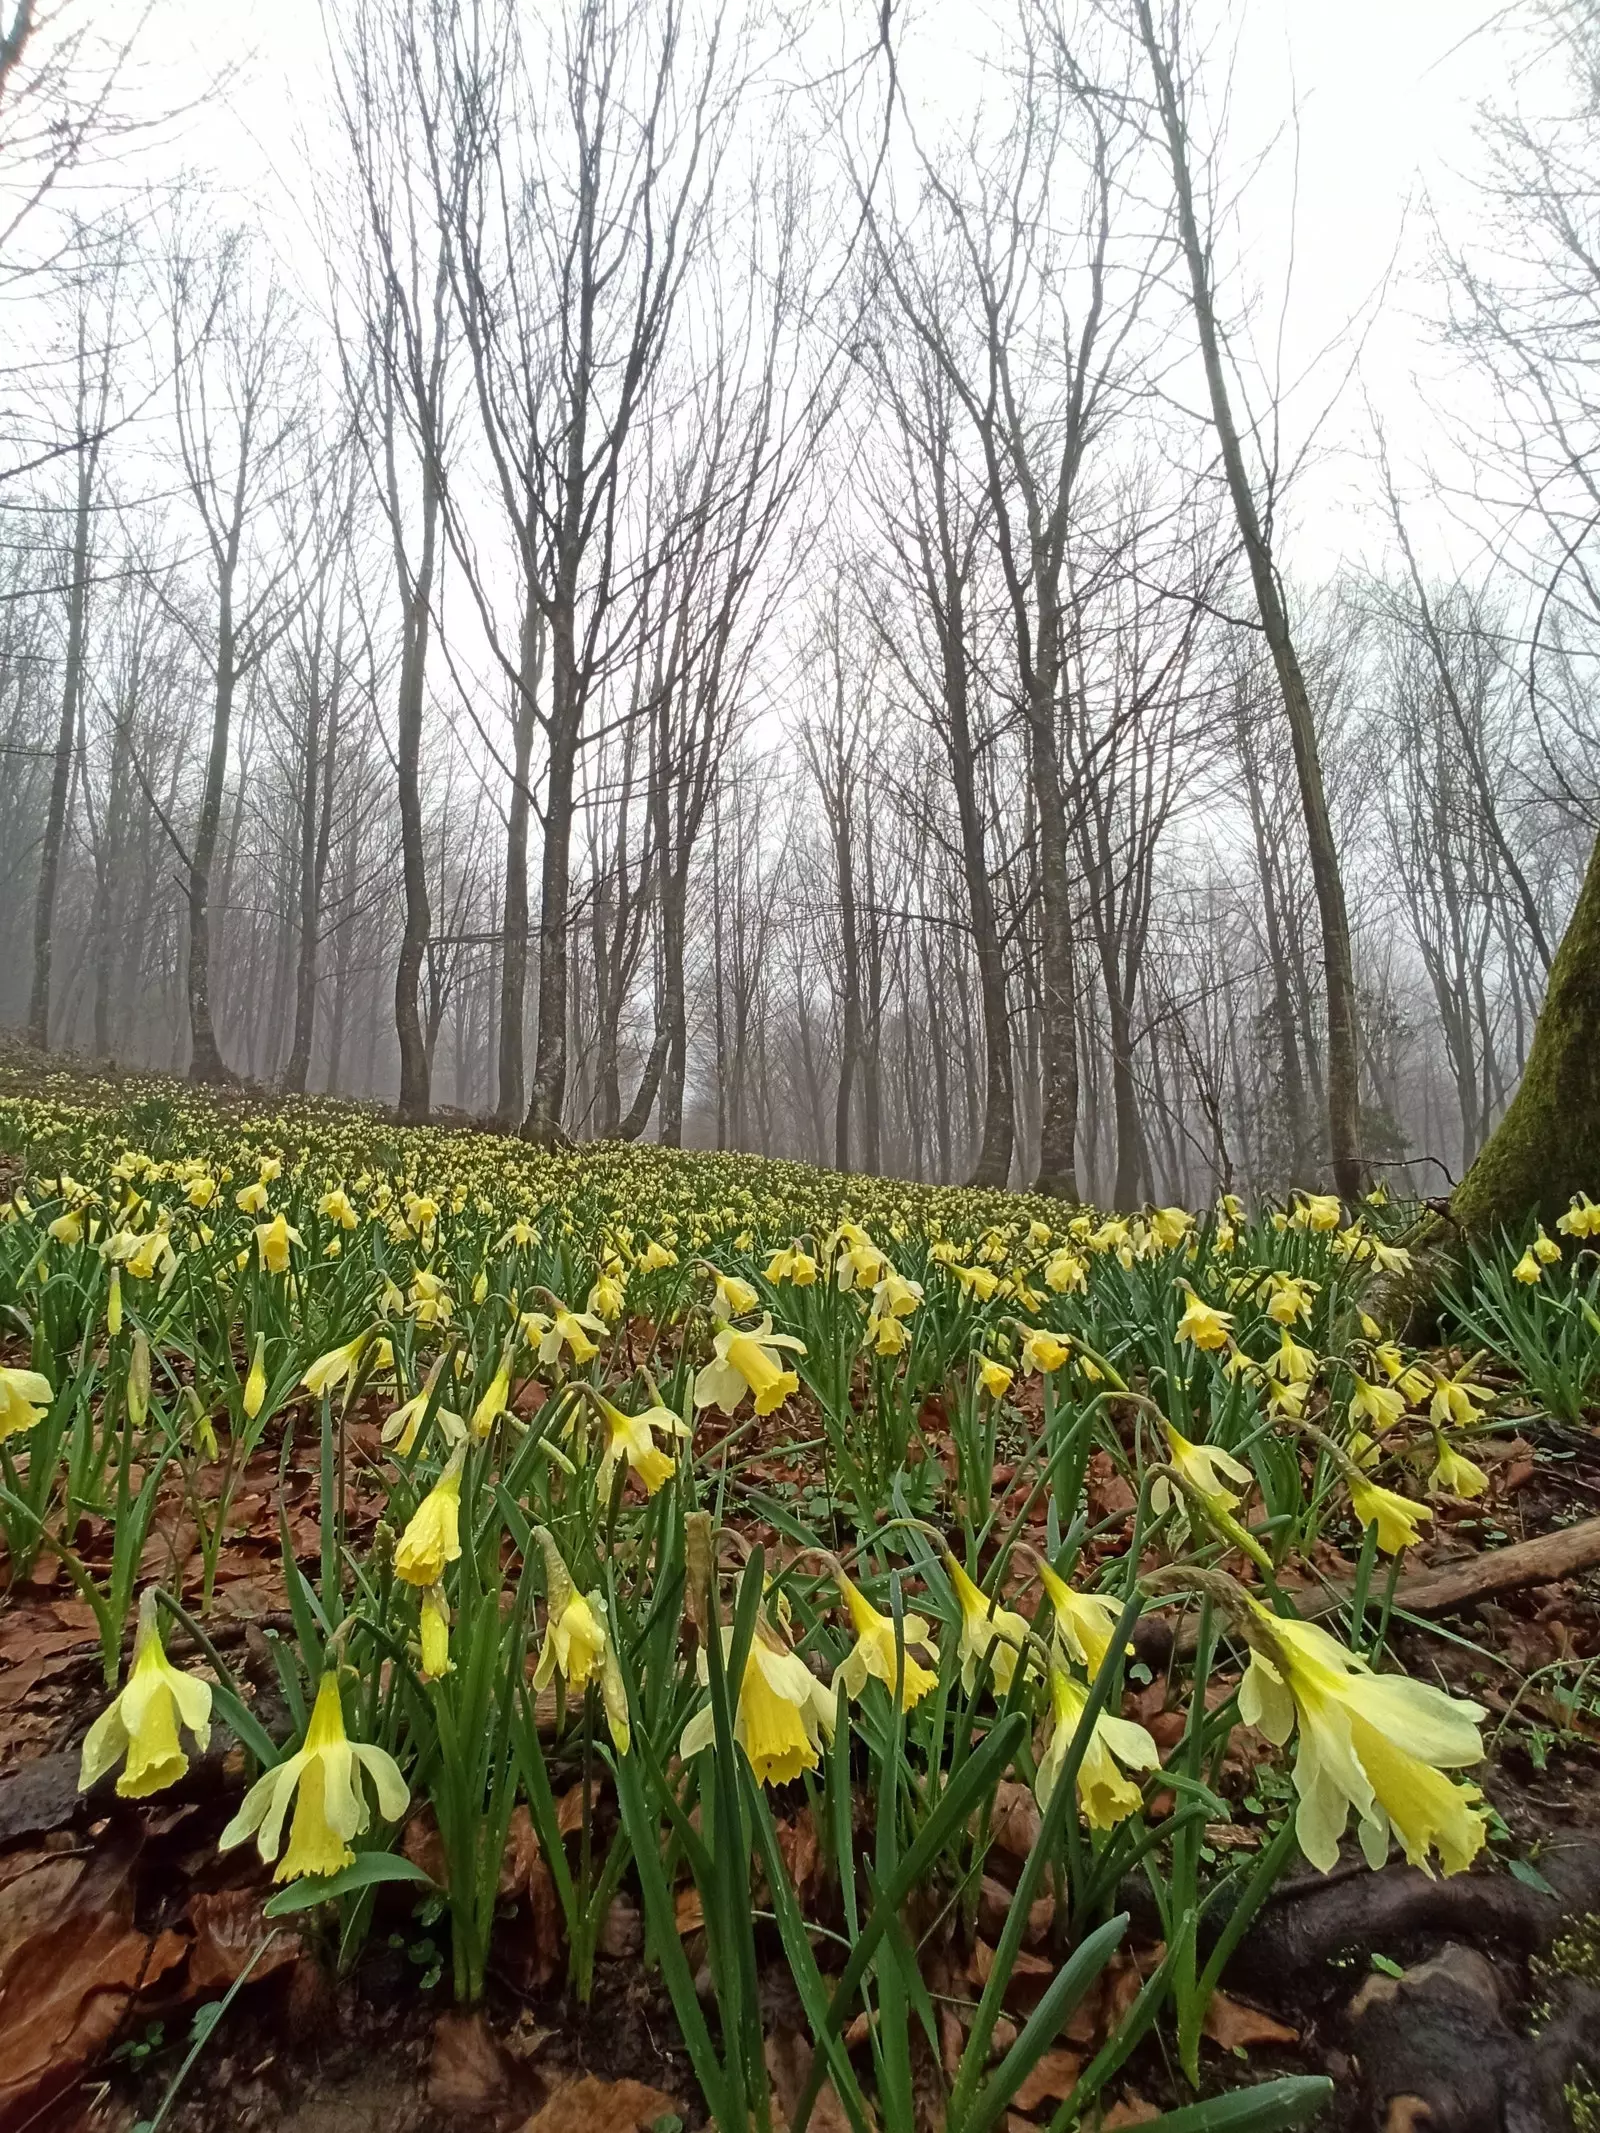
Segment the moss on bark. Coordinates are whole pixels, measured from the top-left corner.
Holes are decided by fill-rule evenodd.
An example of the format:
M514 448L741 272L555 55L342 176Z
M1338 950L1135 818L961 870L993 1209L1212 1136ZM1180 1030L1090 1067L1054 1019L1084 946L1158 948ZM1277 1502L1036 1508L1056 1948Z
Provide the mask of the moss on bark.
M1520 1085L1505 1114L1452 1197L1451 1214L1465 1233L1478 1237L1500 1225L1514 1226L1534 1213L1551 1225L1577 1191L1600 1192L1600 844L1597 840L1570 923L1553 962L1545 1001Z

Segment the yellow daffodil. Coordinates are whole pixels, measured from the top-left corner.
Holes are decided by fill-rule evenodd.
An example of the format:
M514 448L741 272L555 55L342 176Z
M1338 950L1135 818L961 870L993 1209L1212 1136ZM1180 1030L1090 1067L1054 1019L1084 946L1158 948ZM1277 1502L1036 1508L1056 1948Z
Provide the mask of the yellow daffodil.
M1227 1484L1232 1482L1247 1490L1253 1485L1254 1476L1248 1467L1220 1447L1196 1444L1186 1438L1169 1422L1163 1420L1162 1427L1168 1446L1170 1463L1208 1506L1231 1513L1241 1501L1239 1493Z
M1464 1369L1452 1377L1436 1376L1429 1414L1433 1422L1442 1427L1451 1426L1469 1428L1481 1419L1483 1409L1480 1403L1491 1397L1486 1387L1467 1381Z
M367 1828L370 1817L362 1780L370 1778L383 1819L396 1824L409 1807L409 1791L392 1756L374 1745L350 1741L345 1730L337 1673L324 1672L302 1748L258 1778L218 1841L224 1851L254 1835L263 1861L276 1860L290 1801L296 1805L287 1848L273 1875L281 1883L304 1875L329 1876L354 1863L351 1840Z
M328 1351L319 1357L309 1366L302 1379L302 1384L316 1398L343 1386L348 1387L354 1378L371 1338L370 1330L364 1330L349 1342Z
M965 1292L981 1302L987 1302L992 1299L1000 1285L998 1276L989 1267L951 1264L950 1271Z
M869 1677L878 1678L893 1694L897 1671L897 1647L893 1617L876 1609L842 1571L836 1573L836 1581L852 1620L857 1640L835 1671L835 1684L842 1680L851 1701L859 1702ZM929 1649L937 1660L928 1622L917 1613L902 1614L901 1656L903 1660L901 1708L908 1711L937 1684L938 1675L912 1657L911 1646Z
M1441 1773L1480 1762L1483 1707L1402 1675L1378 1675L1317 1625L1275 1618L1250 1601L1256 1628L1252 1657L1240 1690L1240 1715L1280 1747L1299 1728L1294 1783L1300 1799L1296 1824L1301 1849L1314 1868L1331 1872L1352 1806L1357 1811L1362 1849L1372 1868L1384 1864L1391 1832L1399 1838L1410 1864L1428 1869L1428 1852L1436 1848L1447 1875L1467 1868L1486 1840L1477 1788L1454 1783Z
M979 1669L985 1660L989 1661L993 1693L998 1697L1008 1693L1018 1664L1026 1652L1030 1624L1020 1614L992 1602L955 1559L947 1553L943 1564L962 1612L960 1643L962 1685L969 1695L974 1687Z
M409 1292L411 1310L419 1326L428 1327L447 1324L452 1316L454 1306L453 1299L442 1278L433 1269L419 1268L414 1270Z
M865 1342L871 1345L878 1357L891 1357L904 1351L910 1343L910 1335L902 1320L893 1316L879 1316L875 1314L868 1317L864 1335Z
M1337 1228L1342 1218L1342 1205L1336 1194L1317 1194L1302 1192L1297 1195L1296 1217L1301 1225L1315 1232L1324 1232Z
M1351 1507L1357 1522L1363 1527L1376 1524L1378 1550L1388 1554L1396 1554L1419 1541L1421 1524L1432 1519L1431 1510L1364 1478L1350 1482Z
M1286 1325L1282 1331L1278 1348L1265 1364L1266 1372L1283 1384L1309 1384L1316 1374L1319 1359L1312 1350L1295 1341Z
M1530 1286L1541 1281L1543 1276L1543 1268L1531 1249L1524 1252L1512 1268L1512 1276L1519 1283Z
M833 1732L835 1700L810 1671L803 1657L784 1646L759 1621L748 1652L734 1717L734 1738L745 1754L759 1783L784 1784L819 1766L821 1740ZM687 1722L679 1742L679 1755L685 1762L715 1744L715 1718L709 1702ZM703 1649L697 1657L701 1683L709 1682L709 1666ZM725 1660L733 1642L732 1629L720 1630Z
M923 1289L921 1284L902 1275L890 1266L874 1289L873 1311L876 1316L902 1318L912 1315L923 1301Z
M756 1415L773 1413L798 1387L798 1374L783 1367L781 1350L805 1354L805 1344L795 1336L774 1333L770 1314L765 1314L753 1332L724 1327L714 1337L715 1358L700 1369L695 1380L694 1401L697 1408L715 1405L725 1414L733 1414L747 1390L752 1394Z
M759 1303L758 1294L751 1284L739 1276L718 1272L714 1274L713 1315L722 1323L754 1313Z
M463 1452L457 1449L438 1480L413 1514L398 1544L394 1560L394 1573L400 1580L421 1590L439 1585L446 1566L460 1558L459 1519Z
M1148 1226L1157 1243L1165 1250L1172 1250L1183 1242L1193 1227L1194 1217L1186 1210L1176 1207L1154 1208L1148 1216Z
M1019 1354L1022 1368L1027 1373L1049 1374L1061 1368L1070 1355L1070 1345L1044 1328L1030 1328L1022 1337Z
M596 1476L596 1490L603 1504L609 1502L617 1467L625 1462L647 1494L653 1496L676 1469L676 1458L656 1444L656 1432L680 1439L690 1439L692 1431L673 1410L659 1402L638 1415L628 1415L603 1397L599 1403L607 1432L607 1442Z
M818 1271L816 1260L796 1243L772 1253L765 1270L765 1280L775 1285L788 1281L798 1287L812 1286L817 1279Z
M1557 1229L1564 1234L1573 1237L1587 1237L1600 1236L1600 1208L1587 1193L1581 1192L1573 1196L1567 1211L1557 1219Z
M212 1690L208 1683L175 1669L166 1657L159 1629L154 1588L147 1588L141 1599L133 1657L126 1686L91 1726L83 1742L78 1789L85 1792L119 1762L126 1761L115 1788L120 1797L143 1799L181 1780L190 1764L180 1742L179 1724L191 1733L198 1752L204 1754L209 1743Z
M1309 1321L1317 1285L1299 1278L1280 1274L1273 1274L1266 1307L1266 1316L1281 1327L1288 1328L1297 1323Z
M512 1363L512 1344L508 1342L502 1353L496 1369L474 1407L470 1421L471 1432L480 1441L488 1437L496 1421L506 1410L509 1398Z
M264 1357L265 1335L258 1333L253 1346L251 1361L242 1394L242 1410L247 1419L254 1420L259 1414L265 1399L267 1384Z
M454 1669L449 1654L450 1614L442 1587L436 1586L423 1595L419 1619L419 1635L422 1676L427 1680L437 1680Z
M547 1625L534 1677L534 1689L543 1689L558 1671L570 1691L582 1691L601 1669L607 1640L603 1617L576 1585L548 1530L538 1526L533 1530L544 1554L547 1577Z
M586 1311L608 1325L614 1325L621 1315L625 1304L625 1290L620 1278L603 1272L593 1285L586 1300Z
M66 1212L52 1220L47 1229L47 1234L56 1242L65 1245L77 1245L82 1241L84 1230L84 1219L80 1211L74 1209Z
M345 1231L353 1231L358 1225L359 1217L354 1206L342 1188L334 1188L324 1193L318 1201L318 1212L321 1216L334 1222Z
M1097 1675L1109 1651L1120 1609L1102 1595L1079 1592L1043 1560L1038 1565L1040 1578L1053 1610L1055 1631L1070 1657L1084 1667L1091 1678Z
M1469 1501L1482 1496L1488 1488L1488 1476L1482 1468L1449 1445L1437 1430L1434 1434L1435 1463L1428 1484L1429 1494L1442 1494Z
M976 1360L978 1377L983 1391L991 1400L998 1401L1004 1397L1011 1385L1013 1376L1011 1369L997 1360L985 1355L979 1355Z
M265 1182L257 1181L243 1188L235 1194L235 1204L242 1213L252 1216L263 1213L268 1206L269 1196Z
M1381 1433L1393 1429L1403 1418L1406 1404L1403 1394L1393 1387L1378 1386L1352 1371L1353 1392L1347 1410L1351 1423L1369 1424Z
M1176 1328L1176 1339L1180 1342L1190 1342L1200 1350L1215 1351L1227 1347L1233 1321L1231 1315L1218 1309L1201 1298L1186 1281L1178 1285L1188 1300Z
M677 1265L678 1261L677 1254L662 1243L651 1239L638 1261L643 1271L657 1271Z
M1126 1769L1146 1770L1159 1768L1161 1755L1147 1728L1103 1710L1096 1718L1078 1769L1076 1789L1080 1808L1091 1829L1108 1830L1139 1808L1142 1790L1124 1774ZM1087 1704L1088 1690L1060 1667L1051 1666L1050 1681L1053 1726L1051 1740L1038 1765L1035 1790L1041 1807L1047 1806Z
M53 1389L45 1375L30 1369L0 1367L0 1441L18 1433L32 1429L43 1419L54 1397Z
M1043 1271L1045 1283L1055 1294L1084 1290L1087 1285L1087 1267L1079 1255L1068 1247L1063 1246L1054 1252L1046 1262Z
M255 1225L255 1234L258 1257L263 1270L274 1275L283 1275L290 1266L290 1246L303 1243L300 1234L288 1224L286 1217L280 1212L267 1223Z
M602 1319L588 1312L576 1312L560 1305L552 1315L536 1312L524 1314L522 1322L524 1334L532 1346L536 1340L539 1360L548 1367L559 1364L563 1347L568 1350L574 1365L581 1366L598 1355L597 1339L608 1339L610 1330Z

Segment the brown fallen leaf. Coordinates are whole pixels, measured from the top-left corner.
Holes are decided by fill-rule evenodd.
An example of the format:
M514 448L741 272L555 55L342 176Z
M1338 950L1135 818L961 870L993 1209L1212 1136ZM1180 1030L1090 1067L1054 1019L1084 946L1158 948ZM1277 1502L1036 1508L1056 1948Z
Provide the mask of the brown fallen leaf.
M1019 2111L1030 2112L1043 2102L1059 2103L1066 2100L1075 2087L1082 2062L1078 2055L1061 2049L1052 2049L1045 2052L1024 2079L1012 2100Z
M661 2090L630 2079L613 2082L586 2075L557 2089L539 2111L523 2123L519 2133L644 2133L659 2117L677 2113L674 2099Z
M765 2044L765 2060L773 2094L775 2133L786 2133L810 2073L813 2053L811 2043L793 2028L779 2028L768 2035ZM830 2077L823 2081L808 2123L820 2133L849 2133L850 2123Z
M1102 2133L1113 2133L1113 2129L1150 2122L1160 2115L1158 2109L1132 2089L1124 2089L1121 2099L1106 2112L1100 2121Z
M440 2016L436 2024L427 2081L428 2101L445 2117L495 2114L506 2099L509 2087L506 2067L496 2042L481 2014L451 2011Z
M301 1943L297 1934L281 1925L275 1930L263 1916L261 1893L247 1888L194 1893L186 1910L195 1934L189 1952L188 1984L199 1993L229 1987L249 1965L264 1941L270 1940L250 1971L256 1981L300 1959Z
M1299 2030L1282 2023L1263 2011L1233 1998L1219 1990L1214 1993L1204 2018L1203 2035L1226 2049L1276 2043L1294 2043L1299 2041Z
M997 1787L990 1819L991 1834L997 1847L1018 1860L1026 1860L1038 1840L1041 1824L1040 1812L1031 1787L1008 1779Z
M0 2125L27 2125L67 2088L118 2032L133 1994L182 1960L188 1944L182 1935L168 1932L156 1940L133 1924L133 1866L137 1848L108 1849L85 1868L79 1859L54 1860L0 1890L0 1942L10 1950L0 1968Z

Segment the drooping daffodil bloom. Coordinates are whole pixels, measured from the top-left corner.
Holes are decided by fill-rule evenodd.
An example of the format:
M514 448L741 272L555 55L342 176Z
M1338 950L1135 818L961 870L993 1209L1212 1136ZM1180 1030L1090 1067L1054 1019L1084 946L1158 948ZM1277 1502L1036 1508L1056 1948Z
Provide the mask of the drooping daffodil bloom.
M1020 1349L1020 1360L1024 1372L1049 1374L1061 1368L1071 1353L1068 1343L1045 1329L1032 1327L1022 1338Z
M1483 1495L1488 1488L1488 1476L1482 1468L1449 1445L1440 1432L1434 1432L1435 1463L1428 1484L1429 1494L1442 1494L1465 1500L1473 1500Z
M928 1622L919 1614L903 1613L898 1655L894 1619L873 1606L849 1577L839 1570L835 1579L852 1620L857 1640L834 1672L835 1685L842 1680L850 1700L859 1702L869 1676L881 1680L893 1695L897 1676L897 1657L903 1661L900 1707L908 1711L937 1684L938 1675L912 1656L911 1646L929 1649L937 1659Z
M804 1660L758 1620L739 1686L733 1728L734 1738L746 1756L759 1783L784 1784L819 1766L821 1741L833 1733L836 1700L812 1673ZM685 1761L715 1745L715 1717L709 1702L687 1722L680 1739L679 1755ZM734 1632L725 1626L720 1631L725 1662L731 1652ZM697 1658L701 1683L709 1683L709 1665L703 1648Z
M438 1585L448 1564L460 1558L459 1521L463 1450L454 1451L442 1474L415 1510L395 1550L394 1573L401 1581L423 1590Z
M874 1316L902 1318L912 1315L923 1301L923 1288L921 1284L900 1274L893 1267L887 1267L882 1278L875 1286L873 1308Z
M502 1351L497 1367L475 1405L470 1420L471 1433L480 1441L488 1437L497 1419L505 1412L509 1398L513 1343L508 1342Z
M1352 1372L1353 1392L1347 1410L1352 1423L1370 1425L1382 1433L1395 1428L1404 1416L1406 1404L1404 1395L1392 1386L1381 1386L1364 1378L1358 1373Z
M1162 1427L1168 1446L1170 1463L1208 1507L1231 1512L1241 1501L1238 1491L1228 1484L1235 1483L1246 1490L1253 1484L1254 1476L1243 1463L1220 1447L1196 1444L1187 1439L1169 1422L1163 1420Z
M78 1790L86 1791L119 1762L125 1763L115 1789L124 1798L143 1799L181 1780L190 1765L180 1741L180 1725L190 1732L201 1755L209 1744L212 1691L210 1685L173 1667L166 1655L159 1629L154 1588L147 1588L141 1597L133 1657L126 1686L91 1726L82 1746Z
M693 1432L672 1409L659 1402L637 1415L629 1415L603 1397L598 1402L607 1433L606 1445L596 1476L596 1488L602 1503L609 1502L617 1467L625 1462L647 1494L653 1496L675 1470L676 1459L656 1443L657 1432L671 1438L688 1439Z
M1087 1285L1087 1268L1081 1257L1069 1247L1063 1246L1055 1251L1046 1262L1043 1270L1045 1283L1055 1294L1083 1290Z
M775 1285L788 1281L798 1287L812 1286L816 1281L818 1272L816 1259L796 1243L772 1253L765 1270L765 1280Z
M372 1340L372 1332L368 1327L348 1342L325 1353L313 1362L303 1376L302 1383L316 1398L341 1387L351 1388ZM392 1348L388 1340L380 1340L373 1355L373 1366L377 1371L392 1366Z
M1332 1870L1352 1806L1357 1811L1362 1852L1374 1870L1385 1862L1391 1832L1399 1838L1410 1864L1428 1870L1428 1852L1436 1849L1447 1875L1467 1868L1486 1840L1485 1816L1477 1808L1478 1788L1453 1782L1442 1773L1481 1762L1481 1706L1400 1674L1379 1675L1316 1624L1275 1618L1251 1600L1254 1651L1240 1690L1240 1715L1279 1747L1299 1728L1293 1781L1300 1800L1296 1824L1301 1849L1314 1868Z
M1600 1236L1600 1204L1596 1204L1587 1193L1580 1192L1574 1195L1568 1209L1557 1219L1557 1227L1563 1234L1574 1237L1587 1237Z
M722 1323L754 1313L759 1303L758 1293L750 1283L741 1277L717 1271L714 1275L713 1314Z
M989 1662L995 1695L1004 1696L1009 1690L1018 1664L1026 1653L1030 1626L1022 1615L992 1602L952 1555L945 1555L944 1566L962 1613L960 1644L962 1684L968 1694L972 1693L981 1664Z
M1433 1514L1426 1506L1415 1504L1405 1497L1364 1477L1350 1480L1351 1510L1360 1526L1377 1525L1376 1545L1382 1553L1397 1554L1419 1541L1421 1523L1431 1520Z
M258 1778L218 1841L224 1851L255 1835L262 1860L276 1860L290 1803L296 1806L287 1849L276 1867L273 1880L283 1882L305 1875L330 1876L355 1862L351 1840L367 1828L370 1816L362 1779L370 1779L382 1818L396 1824L409 1808L409 1791L393 1757L375 1745L350 1741L345 1728L337 1672L331 1669L323 1675L302 1748Z
M449 1636L450 1620L448 1604L441 1586L435 1586L424 1593L420 1609L419 1634L422 1675L427 1680L437 1680L454 1669L449 1654Z
M773 1332L771 1314L767 1312L753 1331L742 1331L726 1325L714 1337L715 1358L700 1369L695 1380L694 1401L697 1408L714 1405L725 1414L733 1414L747 1390L752 1394L756 1415L773 1413L798 1387L798 1374L783 1366L781 1350L805 1354L805 1345L798 1337Z
M1012 1382L1013 1374L1010 1368L988 1355L979 1355L976 1360L979 1382L984 1393L992 1400L998 1401L1004 1397Z
M54 1397L53 1387L44 1375L31 1369L0 1367L0 1441L18 1433L32 1429L43 1419Z
M558 1672L568 1692L582 1694L598 1674L610 1732L619 1753L628 1753L631 1737L626 1690L608 1624L604 1600L597 1589L585 1595L579 1591L547 1527L534 1527L532 1536L539 1542L546 1566L547 1621L545 1635L532 1683L536 1692L545 1688Z
M610 1330L603 1319L588 1311L574 1312L561 1304L551 1316L537 1311L524 1314L521 1323L524 1336L532 1346L536 1343L540 1362L550 1367L559 1363L563 1346L569 1351L574 1365L582 1366L598 1353L597 1339L608 1339Z
M298 1231L290 1226L281 1211L269 1221L255 1226L257 1252L262 1270L277 1276L286 1273L290 1265L290 1246L300 1246L303 1241Z
M1175 1336L1179 1342L1187 1342L1204 1351L1217 1351L1227 1346L1233 1322L1231 1315L1212 1305L1199 1296L1187 1282L1181 1282L1180 1287L1188 1300L1178 1323Z
M1091 1678L1098 1674L1108 1654L1120 1609L1103 1595L1079 1592L1042 1559L1038 1565L1040 1579L1052 1607L1056 1633L1070 1657L1083 1666Z
M1107 1831L1139 1808L1142 1789L1124 1774L1127 1769L1148 1770L1160 1767L1160 1753L1152 1736L1143 1726L1103 1710L1096 1717L1077 1772L1076 1787L1080 1809L1091 1828ZM1088 1690L1061 1667L1051 1666L1050 1683L1053 1726L1050 1742L1038 1765L1035 1788L1041 1808L1048 1806L1088 1701Z

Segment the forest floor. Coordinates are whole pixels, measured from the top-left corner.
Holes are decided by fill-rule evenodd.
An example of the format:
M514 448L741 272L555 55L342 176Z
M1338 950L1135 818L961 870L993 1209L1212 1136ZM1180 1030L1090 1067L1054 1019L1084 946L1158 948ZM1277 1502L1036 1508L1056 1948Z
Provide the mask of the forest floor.
M267 1871L249 1845L221 1855L215 1840L239 1801L246 1758L222 1725L179 1783L143 1802L77 1788L83 1735L106 1701L98 1617L48 1549L21 1576L0 1567L0 2133L197 2133L222 2126L246 2133L613 2133L707 2122L671 2002L645 1954L639 1898L625 1887L610 1902L586 2006L568 1990L553 1882L524 1807L512 1817L482 2005L453 2006L443 1923L404 1889L380 1891L375 1924L355 1958L341 1963L322 1910L266 1922ZM1206 2022L1203 2093L1271 2073L1330 2073L1337 2087L1321 2124L1460 2133L1594 2119L1580 2063L1600 1994L1600 1546L1600 1411L1558 1424L1498 1369L1498 1419L1474 1444L1490 1485L1477 1501L1443 1506L1395 1589L1390 1651L1404 1669L1485 1706L1486 1766L1473 1773L1494 1813L1492 1848L1470 1876L1434 1882L1403 1866L1290 1871L1243 1942ZM209 1635L270 1733L288 1727L276 1645L293 1635L286 1562L313 1576L322 1557L321 1474L309 1443L286 1451L282 1424L267 1430L242 1472L216 1558ZM1056 2119L1086 2055L1110 2033L1159 1959L1159 1925L1133 1889L1130 1940L1005 2114L1013 2133ZM742 1441L747 1485L814 1512L827 1485L817 1404L805 1390ZM1029 1792L1004 1787L967 1976L943 1981L951 1998L980 1993L997 1925L1039 1825ZM385 1401L366 1391L352 1403L343 1434L346 1546L368 1547L386 1506L377 1475ZM196 1605L205 1564L190 1501L174 1475L160 1492L137 1572ZM760 1981L776 2124L793 2105L810 2052L789 1969L777 1956ZM1136 2046L1093 2122L1134 2124L1191 2099L1160 2031ZM1122 1708L1169 1751L1180 1735L1178 1637L1152 1622ZM1237 1726L1219 1784L1253 1813L1289 1796L1259 1737ZM1105 1559L1128 1543L1135 1502L1113 1459L1096 1451L1084 1484ZM802 1901L826 1878L816 1830L795 1787L779 1832ZM1014 2034L1054 1968L1041 1951L1023 1952L1004 2003ZM71 1537L88 1573L110 1575L115 1522L84 1514ZM1324 1540L1324 1558L1285 1569L1286 1587L1349 1574L1349 1557ZM1001 1454L1037 1426L1040 1381L1020 1383ZM1001 1511L1031 1515L1028 1490L1003 1455L991 1477ZM437 1835L420 1807L402 1837L405 1853L437 1871ZM926 1449L954 1477L956 1456L934 1400L921 1415ZM747 1541L782 1552L781 1526L737 1507L728 1516ZM1262 1841L1242 1817L1206 1830L1216 1855ZM679 1892L679 1929L709 1991L691 1892ZM716 1414L698 1423L694 1459L710 1463L729 1425ZM28 1361L15 1318L0 1325L0 1363ZM830 2133L848 2124L830 2088L810 2123ZM934 2080L917 2100L918 2129L942 2123ZM39 1162L13 1146L0 1195ZM581 1783L559 1801L565 1831L582 1819ZM1485 1568L1529 1561L1528 1576Z

